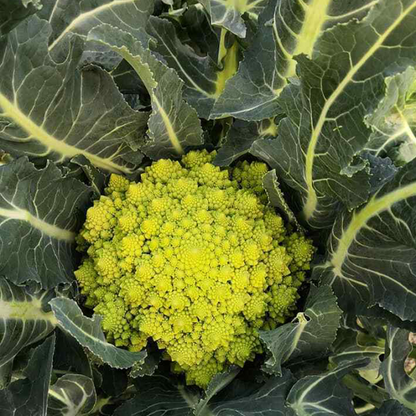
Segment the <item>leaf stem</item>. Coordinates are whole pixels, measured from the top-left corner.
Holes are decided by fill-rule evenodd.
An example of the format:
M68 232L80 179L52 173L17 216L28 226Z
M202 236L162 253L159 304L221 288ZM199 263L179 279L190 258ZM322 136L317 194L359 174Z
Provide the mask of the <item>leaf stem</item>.
M227 49L225 45L225 40L227 32L227 29L223 28L221 30L220 38L220 42L218 54L218 66L221 67L221 64L224 57L225 57L227 53Z
M218 98L224 90L226 82L237 72L238 67L238 63L239 45L235 39L234 42L230 48L225 50L225 55L223 59L223 63L222 70L217 73L216 90L215 94L215 98Z
M363 414L365 414L370 411L375 409L376 407L373 405L369 403L364 406L359 408L356 408L355 411L358 415Z
M388 399L387 393L378 386L365 383L360 380L354 375L350 374L343 377L343 381L346 387L353 391L354 395L358 397L366 402L378 407L382 405L383 401Z

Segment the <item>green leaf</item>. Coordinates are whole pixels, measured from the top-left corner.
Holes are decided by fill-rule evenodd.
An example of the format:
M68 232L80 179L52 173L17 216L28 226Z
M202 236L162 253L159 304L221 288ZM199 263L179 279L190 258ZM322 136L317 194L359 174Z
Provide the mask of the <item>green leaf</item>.
M297 57L300 85L290 84L280 96L279 103L289 116L279 124L279 134L284 140L260 140L253 145L253 154L264 159L277 171L278 176L296 191L303 219L313 228L323 228L331 226L340 201L350 209L356 208L367 200L369 191L367 163L356 156L366 145L371 133L363 118L378 105L379 99L383 97L385 88L383 74L389 67L416 63L416 27L412 23L416 16L416 2L408 0L380 0L373 7L367 17L360 21L355 20L333 27L322 34L312 60L303 55Z
M146 416L150 414L169 416L193 416L193 407L197 404L200 395L198 390L189 389L181 385L177 384L168 378L160 375L154 375L151 377L145 377L136 379L136 383L138 391L134 398L125 402L115 411L114 416Z
M342 366L334 370L322 375L312 376L308 376L298 381L291 389L287 398L287 406L295 411L296 416L316 416L320 415L347 416L356 416L352 403L352 393L342 383L342 378L347 374L363 365L366 365L366 361L362 361Z
M374 155L366 151L361 154L362 158L368 161L371 175L370 180L371 194L375 192L382 186L394 177L397 172L398 172L399 168L393 164L392 160L388 157L382 158Z
M294 381L293 377L290 372L285 371L282 377L273 377L264 383L246 382L235 380L227 386L229 381L235 377L235 371L218 376L212 383L207 392L207 397L200 402L200 390L189 387L185 387L166 377L160 375L137 379L136 384L138 391L134 398L126 402L115 411L114 416L145 416L151 413L169 416L265 416L271 414L278 416L293 416L293 413L284 406L285 398Z
M136 72L127 61L123 59L119 65L115 69L110 72L117 86L131 106L136 110L143 109L150 106L150 97L143 83ZM132 104L132 100L128 101L128 97L135 98L134 106Z
M140 148L144 153L153 159L179 157L191 146L197 146L202 144L202 131L196 111L185 102L182 97L183 83L174 70L170 69L153 55L148 48L150 38L143 32L139 40L128 33L107 25L102 25L92 30L88 36L88 40L94 40L110 47L124 58L136 71L145 85L151 97L152 111L148 124L150 141Z
M289 371L284 371L282 377L272 377L262 384L257 384L253 382L243 383L237 380L223 390L205 407L199 412L195 412L195 416L220 416L224 415L231 416L294 416L293 412L285 407L285 400L290 389L293 386L295 379Z
M151 376L154 374L162 360L162 350L155 348L150 348L148 345L147 350L147 355L143 362L134 364L130 371L129 376L133 378L141 377L146 376Z
M215 165L224 167L229 165L240 157L249 153L252 145L255 141L261 138L271 138L277 136L277 127L273 120L266 119L261 122L248 122L237 120L233 123L225 138L225 142L218 150L218 152L214 160Z
M210 18L203 7L199 4L194 4L196 5L189 6L180 21L182 27L186 28L186 34L194 44L196 44L203 54L210 56L212 60L216 61L218 58L220 43L220 35L221 29L210 24Z
M208 118L212 107L222 88L218 68L209 56L203 57L199 55L187 45L182 44L178 37L173 24L167 20L151 16L149 20L146 28L148 32L158 42L150 45L151 49L161 55L165 60L168 66L176 71L184 83L183 93L188 103L197 110L199 116L203 118Z
M393 399L395 399L411 410L416 411L416 381L407 375L404 369L404 363L407 357L412 350L412 346L408 340L409 332L389 326L387 331L386 352L384 360L381 366L381 372L383 376L385 387Z
M343 379L343 385L353 392L353 396L357 399L360 399L364 402L370 404L374 406L379 407L387 400L390 398L389 394L380 386L371 383L366 380L359 375L355 374L347 374Z
M91 378L77 374L67 374L59 378L57 382L49 388L48 407L47 411L48 416L74 416L88 414L94 407L96 400L96 394L94 384Z
M123 393L126 389L128 384L128 378L126 372L123 370L112 368L107 365L99 367L99 370L102 375L102 382L100 387L108 397L114 397L118 396Z
M130 352L124 349L118 348L106 341L101 326L102 317L94 315L92 319L83 315L77 303L72 300L63 298L55 298L49 302L60 327L60 328L72 335L82 346L87 348L104 362L115 368L127 368L132 367L135 363L144 361L147 352Z
M270 204L274 207L278 209L287 223L292 225L297 231L304 232L293 212L287 203L284 194L280 188L280 185L275 170L273 169L267 173L263 178L263 186L267 193Z
M83 213L89 204L92 189L73 178L65 178L57 167L49 162L44 169L37 169L25 158L21 158L0 167L0 253L2 260L0 267L0 273L17 285L32 280L40 283L44 289L53 288L59 284L73 281L73 271L77 260L73 243L83 217Z
M13 382L7 389L0 390L0 408L2 416L25 416L30 415L43 416L47 416L47 405L48 393L52 370L53 357L55 342L55 337L52 335L36 348L29 362L28 366L23 373L24 378Z
M415 267L416 249L415 239L416 233L416 212L414 208L416 201L416 159L401 169L398 174L375 193L366 205L354 212L342 212L337 218L327 245L328 249L325 261L313 269L313 278L318 279L324 284L331 285L340 302L340 306L346 311L358 310L377 305L396 315L402 320L416 320L416 271Z
M7 370L13 362L14 357L25 347L41 340L54 330L57 322L54 316L51 312L45 312L44 308L47 304L48 292L43 292L31 294L27 292L22 288L15 285L3 278L0 278L0 366L1 380L0 385L4 387L10 379L10 375Z
M389 395L379 384L382 378L380 371L380 366L382 358L384 354L384 340L374 338L366 333L347 330L340 330L334 348L334 355L329 356L330 366L331 369L337 367L360 361L367 359L368 364L359 368L357 374L350 374L345 376L343 380L344 385L353 391L354 395L367 403L380 407L385 400L389 399Z
M382 406L378 409L377 409L370 413L370 416L414 416L414 412L413 412L409 409L407 409L398 402L394 400L389 400L384 402Z
M201 2L207 10L211 17L211 24L228 30L241 38L245 38L246 34L246 27L242 15L246 13L252 20L256 21L258 16L267 4L268 0L200 0L200 4Z
M380 369L381 357L384 353L384 348L377 345L371 345L365 346L357 344L356 336L351 339L353 345L350 346L337 351L330 357L330 361L333 365L337 366L364 359L369 359L369 364L359 370L361 377L373 384L376 384L380 379L379 371Z
M73 34L65 38L68 44L67 53L53 59L48 52L47 41L51 31L49 23L34 16L23 22L14 30L0 40L0 73L5 74L19 74L14 77L4 75L0 79L0 148L13 156L26 155L40 163L44 163L45 157L59 163L67 160L79 154L85 156L95 166L111 172L129 174L142 161L142 156L137 150L144 138L148 114L134 111L129 107L115 85L110 75L97 67L89 67L82 71L76 70L82 51L82 40Z
M416 155L416 101L415 97L416 89L416 69L412 67L408 67L405 71L385 79L386 87L386 96L379 104L377 110L367 118L368 125L372 126L374 131L366 148L376 155L390 154L389 150L393 147L412 149L407 158L402 158L406 163L413 159Z
M18 0L14 1L4 0L0 0L0 36L4 35L9 32L21 22L21 21L35 13L42 7L42 0Z
M325 356L336 337L342 311L337 307L337 300L331 289L327 286L316 287L311 285L310 293L306 302L305 312L297 314L297 322L287 323L273 330L260 332L260 338L264 343L272 355L265 363L265 370L270 373L279 374L282 372L281 365L287 362L289 364L299 364L310 359L316 359Z
M270 1L264 11L259 17L259 29L251 45L244 53L244 58L239 67L237 74L229 80L222 95L217 101L211 114L211 118L230 116L247 120L258 120L273 117L281 111L279 97L290 78L296 77L296 62L294 57L301 54L311 57L317 53L316 45L324 30L340 22L353 18L361 18L375 2L370 0L357 0L345 2L330 0L282 0L280 1Z
M42 18L48 20L52 28L52 32L49 41L49 51L52 52L65 44L64 37L69 34L75 34L86 40L89 31L93 28L104 23L112 25L126 31L133 33L138 32L144 27L149 16L153 12L154 0L123 0L119 1L107 0L84 0L80 2L63 2L60 0L52 0L47 2L42 10L38 15Z
M208 386L205 393L205 397L201 399L195 408L195 415L204 415L210 413L209 407L209 403L215 395L216 395L220 392L225 388L234 380L241 370L239 367L232 366L226 371L222 373L217 374L213 377Z
M83 375L89 378L93 378L91 364L82 346L77 342L75 338L65 331L58 328L55 332L56 340L56 347L54 357L54 370L62 371L68 373L74 373L79 375Z
M85 176L87 180L87 184L93 189L96 199L98 199L103 192L105 187L108 175L106 175L101 171L93 166L85 156L81 155L78 155L70 160L70 165L74 166L78 166Z
M408 330L409 331L416 332L416 322L408 320L404 321L397 316L377 305L370 307L358 297L355 291L353 290L349 292L345 292L342 298L338 298L338 304L344 313L343 317L345 326L351 328L356 328L357 322L357 316L362 323L364 319L370 320L369 324L377 326L386 326L389 324L396 327Z

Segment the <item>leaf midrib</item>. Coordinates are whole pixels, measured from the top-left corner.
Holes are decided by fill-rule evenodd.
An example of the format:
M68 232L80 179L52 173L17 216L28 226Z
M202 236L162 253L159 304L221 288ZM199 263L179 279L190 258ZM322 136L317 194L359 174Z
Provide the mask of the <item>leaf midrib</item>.
M322 111L316 124L312 131L311 136L306 155L305 178L307 189L307 197L304 204L303 213L304 218L308 221L312 218L317 208L318 202L317 194L314 188L313 173L315 155L315 151L321 132L326 121L328 112L336 100L341 94L345 88L353 79L356 74L362 67L374 54L382 45L387 38L411 11L416 8L416 1L404 10L400 16L378 39L378 40L350 70L331 95L324 104Z
M331 254L331 258L326 265L332 267L333 271L336 276L343 276L342 267L348 254L349 249L356 237L358 233L370 219L391 207L395 203L411 197L416 196L416 183L412 183L388 193L380 197L373 196L363 209L358 213L354 213L352 218L348 226L343 232L339 239L336 251Z
M52 150L57 153L62 155L65 160L80 154L83 155L91 161L91 163L97 167L116 173L130 173L130 169L126 168L115 163L107 158L102 158L85 150L80 149L54 137L41 127L33 122L27 115L22 112L18 106L10 101L7 97L0 93L0 108L4 109L4 116L11 119L25 131L29 136L29 137L38 141L45 146L48 152Z
M52 224L47 223L41 219L36 217L27 211L23 209L16 208L12 210L8 209L0 208L0 217L12 220L25 221L44 235L58 240L66 241L72 243L75 239L76 234L72 231L60 228ZM0 226L1 224L4 222L0 222Z

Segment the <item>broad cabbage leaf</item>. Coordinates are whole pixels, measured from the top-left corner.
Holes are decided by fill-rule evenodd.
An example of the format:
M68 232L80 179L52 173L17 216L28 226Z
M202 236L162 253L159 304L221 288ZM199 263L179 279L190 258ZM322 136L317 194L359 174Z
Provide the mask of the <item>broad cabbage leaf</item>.
M73 271L78 259L74 246L76 234L82 222L82 216L89 204L93 189L74 178L64 176L57 166L49 162L44 169L38 169L24 157L0 167L0 253L2 260L0 267L0 274L6 277L15 284L20 285L31 280L38 282L45 289L50 289L60 284L72 282L74 278Z
M51 379L53 363L53 358L55 346L55 337L53 334L43 342L40 346L36 347L27 367L23 373L23 378L15 381L8 386L7 389L0 390L0 409L2 416L25 416L29 415L46 416L48 411L47 405L48 401L48 393Z
M22 288L15 285L1 277L0 282L0 360L1 387L3 387L9 380L14 357L25 347L41 340L55 329L57 322L54 316L51 312L45 312L44 309L47 303L49 295L47 292L29 293Z
M289 408L293 409L298 416L316 416L320 415L349 416L357 416L353 407L352 400L352 392L345 387L342 383L342 378L355 369L366 364L365 360L360 362L348 363L324 374L308 376L301 379L291 389L287 398L287 404Z
M19 24L21 21L35 13L44 6L42 0L18 0L12 2L8 0L0 0L0 36L6 34Z
M142 159L142 155L137 151L144 138L148 114L133 111L124 100L109 74L97 67L91 67L80 72L76 68L82 53L83 41L73 34L65 38L68 46L67 54L59 54L59 63L49 55L47 42L52 30L49 23L40 19L36 15L21 23L18 27L0 40L0 70L3 75L0 79L0 148L13 156L26 155L39 163L45 158L61 163L79 154L89 159L94 166L112 172L129 174Z
M416 381L407 374L404 369L405 360L412 349L411 345L408 341L409 332L397 328L389 327L387 332L386 351L385 358L381 366L381 370L386 388L392 398L395 399L411 410L416 411Z
M268 5L259 17L259 29L252 43L245 52L237 73L227 84L223 93L216 103L211 114L211 118L223 117L229 115L246 120L259 120L276 116L281 110L278 98L290 79L297 76L295 56L303 54L309 57L319 54L317 43L324 30L329 28L338 23L364 16L376 2L368 0L357 0L345 2L333 0L282 0L280 1L269 1Z
M150 40L148 35L142 31L139 38L135 37L128 33L108 25L102 25L92 30L88 36L88 40L93 40L108 46L122 56L136 71L145 85L151 97L152 113L148 121L148 131L149 141L140 148L145 154L153 159L178 157L185 153L186 149L191 146L197 146L202 144L202 130L196 111L182 99L183 83L174 70L168 67L154 56L148 48Z
M199 0L207 10L211 18L212 25L221 27L242 38L246 37L247 29L243 18L243 14L247 14L252 20L256 21L258 16L267 4L269 0Z
M268 162L285 182L298 196L299 213L310 227L320 229L331 226L340 200L350 210L364 203L369 195L369 175L367 162L356 155L366 147L371 132L364 119L383 97L385 92L384 72L398 67L416 63L416 27L413 23L416 16L416 2L408 0L379 0L363 20L353 20L327 30L321 35L318 48L311 58L301 55L296 58L300 80L286 86L278 101L287 116L279 125L279 140L260 140L254 143L252 153Z
M350 212L345 211L338 216L333 227L327 246L327 256L325 261L313 269L313 277L320 280L323 284L330 285L339 298L341 307L346 310L378 305L404 320L414 320L416 316L416 246L415 242L416 230L416 160L406 165L395 177L376 192L364 206L357 210Z
M96 394L93 380L83 375L75 374L65 374L53 385L49 388L48 407L47 414L51 416L76 416L82 414L88 414L93 408L96 402Z
M300 312L292 322L283 325L272 331L260 331L260 337L271 354L271 356L265 363L265 370L270 373L281 374L282 371L281 366L285 363L298 364L303 361L313 358L316 359L326 355L336 336L340 321L341 311L338 307L336 298L328 286L321 286L319 289L312 285L305 307L305 312Z
M104 334L101 328L101 316L95 315L91 318L85 317L76 302L70 299L62 298L55 298L50 301L51 308L60 327L62 329L75 337L80 344L87 349L104 362L115 368L128 368L133 366L133 364L143 362L146 356L146 351L136 352L130 352L124 349L118 348L106 341Z

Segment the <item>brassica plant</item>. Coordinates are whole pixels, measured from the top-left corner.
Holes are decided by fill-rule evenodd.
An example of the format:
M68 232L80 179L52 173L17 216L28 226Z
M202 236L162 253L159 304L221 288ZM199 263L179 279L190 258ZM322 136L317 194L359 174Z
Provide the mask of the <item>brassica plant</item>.
M412 333L416 332L416 0L0 0L0 416L53 415L258 416L408 416L416 414L415 356Z

